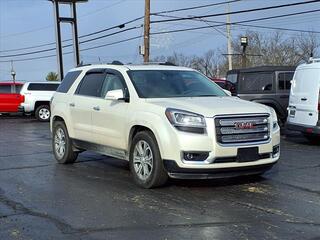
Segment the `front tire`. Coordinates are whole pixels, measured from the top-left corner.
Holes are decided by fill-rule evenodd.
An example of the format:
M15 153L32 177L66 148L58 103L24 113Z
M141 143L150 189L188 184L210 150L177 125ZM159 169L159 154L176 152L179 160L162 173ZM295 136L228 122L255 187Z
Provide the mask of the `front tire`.
M46 105L42 105L38 107L37 108L35 114L36 117L38 121L44 122L48 122L50 119L51 114L50 110L50 106Z
M168 178L167 172L165 171L156 139L152 133L148 131L143 131L137 133L134 137L130 149L130 158L129 160L130 170L133 176L135 183L141 187L146 188L152 188L164 185Z
M75 162L77 158L78 154L77 152L73 151L73 146L72 141L69 136L68 133L67 129L64 123L65 122L57 121L53 123L52 146L54 155L56 160L61 164L70 164Z

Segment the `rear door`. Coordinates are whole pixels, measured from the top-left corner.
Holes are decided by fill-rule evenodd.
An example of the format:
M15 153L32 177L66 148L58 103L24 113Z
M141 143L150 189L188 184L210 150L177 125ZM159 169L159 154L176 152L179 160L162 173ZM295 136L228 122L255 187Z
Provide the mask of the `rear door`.
M318 117L318 109L319 87L320 69L307 67L309 68L298 68L295 73L292 84L290 95L289 106L288 121L292 123L313 126L317 125Z
M21 95L18 93L14 92L14 88L13 85L9 84L1 84L0 87L0 112L17 112L18 110L18 108L21 103ZM16 90L17 91L18 91L17 87Z

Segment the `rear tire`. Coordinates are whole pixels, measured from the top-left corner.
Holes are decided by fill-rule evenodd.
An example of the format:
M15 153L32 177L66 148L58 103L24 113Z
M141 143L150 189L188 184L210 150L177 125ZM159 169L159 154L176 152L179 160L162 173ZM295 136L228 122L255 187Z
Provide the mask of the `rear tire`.
M69 136L68 133L67 129L63 121L57 121L53 123L52 144L53 152L56 160L61 164L70 164L75 162L77 158L78 154L78 152L73 151L73 146L72 141Z
M137 133L134 137L130 149L130 153L129 160L130 170L133 176L135 183L141 187L146 188L152 188L164 185L167 181L168 177L167 173L164 168L157 142L153 134L149 131L143 131Z
M38 121L44 122L48 122L50 119L51 114L50 110L50 106L48 105L39 105L41 106L37 107L35 114L35 118L36 117Z

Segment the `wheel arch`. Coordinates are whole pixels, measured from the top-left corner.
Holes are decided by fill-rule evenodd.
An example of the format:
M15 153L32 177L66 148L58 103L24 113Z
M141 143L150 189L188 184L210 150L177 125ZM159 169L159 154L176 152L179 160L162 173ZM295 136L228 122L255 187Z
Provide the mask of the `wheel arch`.
M46 105L50 107L50 101L36 101L34 107L34 111L36 111L38 107L42 105Z
M165 132L164 134L162 130L161 138L158 131L161 131L161 129L158 130L151 125L141 124L134 124L130 129L128 139L128 152L130 152L130 150L132 142L133 139L136 134L141 131L147 131L151 133L154 137L158 146L160 153L161 157L163 157L165 153L164 154L164 150L165 146L163 146L164 136L165 138Z

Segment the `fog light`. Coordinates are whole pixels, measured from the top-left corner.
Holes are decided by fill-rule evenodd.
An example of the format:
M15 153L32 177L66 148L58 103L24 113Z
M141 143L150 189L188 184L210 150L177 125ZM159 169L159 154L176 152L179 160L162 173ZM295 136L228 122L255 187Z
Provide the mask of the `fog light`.
M273 147L272 156L274 158L278 156L280 150L280 146L278 145L277 145Z
M183 152L183 159L187 161L203 161L207 159L209 155L209 152Z

